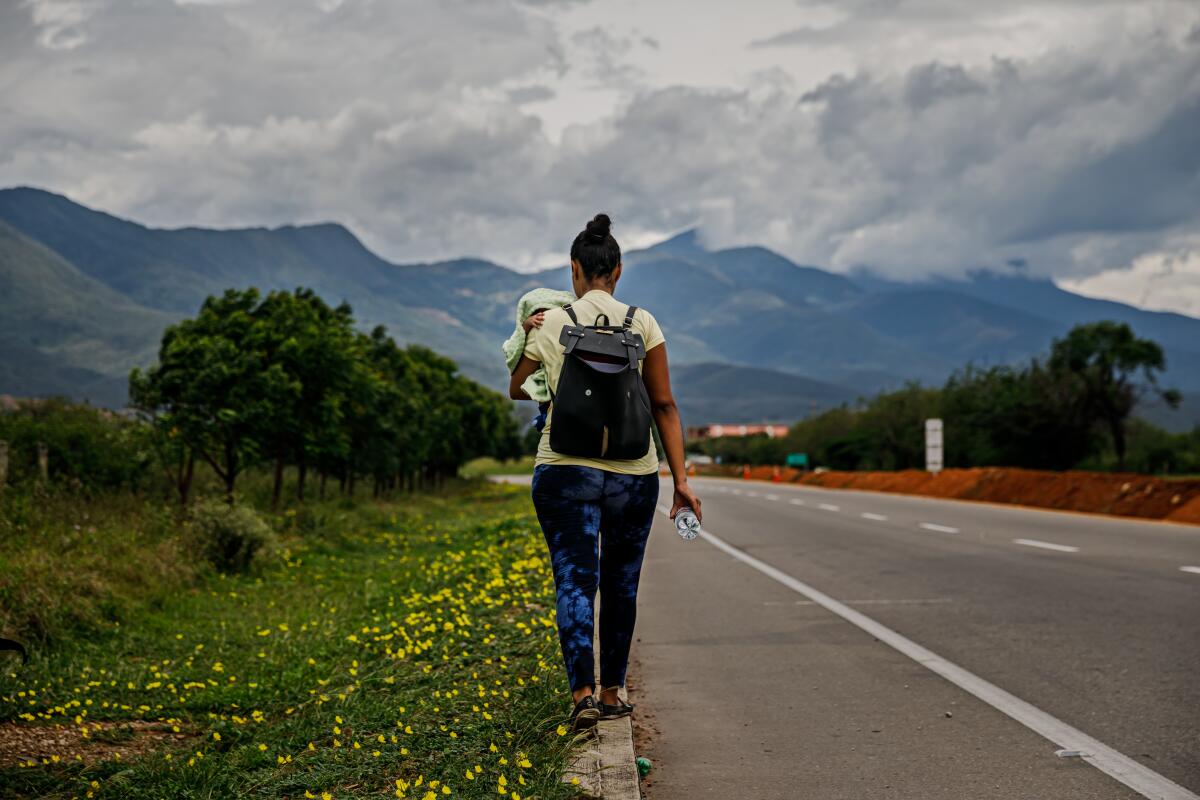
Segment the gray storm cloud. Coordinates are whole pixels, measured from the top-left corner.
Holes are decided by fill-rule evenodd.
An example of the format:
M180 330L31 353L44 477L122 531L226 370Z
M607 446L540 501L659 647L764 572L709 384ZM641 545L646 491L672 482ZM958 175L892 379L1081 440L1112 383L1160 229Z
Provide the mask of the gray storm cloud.
M344 222L389 259L414 260L476 255L521 267L532 267L564 249L585 218L605 209L627 235L646 235L699 223L711 244L764 243L800 261L844 270L866 264L898 277L1025 262L1034 273L1079 280L1194 241L1200 211L1200 10L1169 2L1112 38L1103 30L1020 57L875 65L802 82L780 70L753 71L738 88L656 84L646 68L627 62L629 36L601 29L562 30L554 15L579 3L285 2L176 3L38 0L0 7L0 185L34 184L151 224L249 225L332 219ZM787 53L804 46L862 47L906 22L903 11L963 31L972 24L963 4L860 4L836 24L795 28L743 43L746 51ZM620 101L600 119L568 126L554 139L536 113L537 102L590 102L563 81L572 75L620 89Z

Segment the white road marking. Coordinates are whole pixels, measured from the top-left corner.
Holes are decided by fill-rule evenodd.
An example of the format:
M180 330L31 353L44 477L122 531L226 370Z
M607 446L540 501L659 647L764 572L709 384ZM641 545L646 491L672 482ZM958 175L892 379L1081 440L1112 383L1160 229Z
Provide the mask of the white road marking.
M1200 796L1040 709L940 656L856 610L722 540L702 527L698 535L714 546L772 579L815 602L834 614L850 623L1064 749L1081 751L1083 760L1147 798L1158 800L1200 800ZM670 511L660 504L657 509L666 516Z
M736 495L740 495L743 494L742 489L738 489L734 488L736 489L732 489L732 494Z
M942 604L953 602L950 598L934 598L932 599L874 599L852 600L845 601L847 605L919 605ZM788 604L781 601L763 601L763 606L776 606L791 605L804 606L819 605L813 600L796 600Z
M959 528L931 523L921 522L918 526L924 529L938 532L951 533L959 533Z
M756 491L745 491L745 495L749 497L756 498L761 495Z
M817 505L820 509L830 511L840 511L840 507L836 505L824 503L821 503Z
M1200 574L1200 566L1182 566L1179 570L1190 573Z
M774 494L766 494L764 499L771 501L777 501L780 499L778 495Z
M1013 540L1014 543L1027 546L1057 551L1064 552L1080 552L1078 547L1062 545L1030 539L1019 538Z
M860 517L867 519L877 521L887 521L888 518L884 515L868 512L862 512Z
M805 505L805 501L801 499L792 499L788 501L794 505L801 506Z

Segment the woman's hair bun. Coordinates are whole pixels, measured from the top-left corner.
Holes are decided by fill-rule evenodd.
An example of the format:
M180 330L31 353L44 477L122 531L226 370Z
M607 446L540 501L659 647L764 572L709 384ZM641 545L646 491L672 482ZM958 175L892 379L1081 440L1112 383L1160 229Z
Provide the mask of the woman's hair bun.
M610 235L611 225L611 220L607 214L601 213L595 216L593 220L589 221L586 226L586 232L589 237L596 241L603 241Z
M571 246L570 254L572 262L578 262L587 278L593 279L611 274L621 264L621 255L619 243L611 235L611 220L607 214L600 213L587 223L585 229L576 234Z

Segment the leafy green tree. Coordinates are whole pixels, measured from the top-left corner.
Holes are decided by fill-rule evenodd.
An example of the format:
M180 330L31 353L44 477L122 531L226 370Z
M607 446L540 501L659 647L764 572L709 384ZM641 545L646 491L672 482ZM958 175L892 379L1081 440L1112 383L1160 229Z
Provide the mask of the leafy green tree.
M208 297L195 319L186 320L169 327L164 334L157 364L145 371L134 369L130 376L131 402L167 436L181 438L188 448L209 464L224 484L228 501L232 502L238 474L258 459L260 435L277 413L276 400L288 390L278 386L287 379L278 367L264 369L263 357L255 346L256 311L261 297L255 288L242 291L228 290L220 297Z
M924 388L913 381L896 391L881 394L866 406L861 414L860 425L865 434L865 442L869 447L865 468L889 470L923 468L925 456L924 435L924 422L927 418L940 416L939 390Z
M1078 383L1035 360L1023 367L999 366L983 369L970 366L952 375L940 393L941 414L947 427L945 461L947 466L963 467L990 465L1059 470L1071 468L1095 450L1098 442L1093 434L1094 419L1088 410L1084 394Z
M188 504L195 474L196 453L190 443L183 438L174 423L171 412L160 394L161 383L151 378L150 373L135 369L130 376L129 393L133 407L139 410L146 424L147 438L154 450L159 464L167 481L177 496L182 507Z
M1049 361L1049 368L1074 375L1083 387L1089 408L1108 428L1116 454L1118 471L1125 468L1126 440L1126 423L1137 401L1149 391L1157 395L1170 407L1177 408L1181 399L1180 393L1173 389L1161 389L1157 383L1157 374L1165 369L1165 359L1161 346L1152 340L1138 338L1127 324L1109 321L1076 325L1063 339L1054 341ZM1139 374L1144 382L1137 381Z
M299 479L296 492L302 497L307 469L321 450L340 451L344 432L341 421L356 357L352 312L347 304L332 309L310 289L301 288L293 292L272 292L254 312L255 324L252 330L251 344L260 359L274 413L257 433L261 452L270 455L275 463L271 507L277 507L280 501L285 467L291 463L298 467Z
M434 405L443 399L426 395L416 375L418 367L408 351L399 347L379 325L367 336L359 336L363 358L348 422L352 444L342 471L352 489L355 474L360 473L373 477L375 493L379 493L389 486L415 482L414 473L423 463L430 445L427 420Z
M1194 427L1190 432L1172 434L1140 419L1130 419L1127 432L1129 442L1126 466L1133 471L1144 474L1200 474L1200 426Z
M256 290L228 291L220 298L208 298L196 319L175 324L164 334L158 364L146 371L134 370L130 380L131 397L153 427L168 469L185 503L193 455L207 462L224 482L231 501L237 477L245 468L264 461L274 466L272 505L280 503L286 467L298 467L297 495L302 501L308 468L317 469L323 493L327 475L337 475L344 492L353 494L358 477L372 477L376 494L418 479L439 483L478 454L510 458L520 449L516 426L508 400L458 374L456 363L421 346L399 347L380 326L367 335L355 331L351 308L344 304L332 309L308 288L292 292L271 292L264 300Z

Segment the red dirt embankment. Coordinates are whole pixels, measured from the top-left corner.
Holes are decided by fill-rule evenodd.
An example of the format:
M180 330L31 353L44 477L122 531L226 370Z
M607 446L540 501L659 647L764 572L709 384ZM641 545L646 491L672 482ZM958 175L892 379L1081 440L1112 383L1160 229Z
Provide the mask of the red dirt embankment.
M1189 479L1174 480L1130 473L1054 472L1009 468L946 469L936 475L918 470L887 472L830 472L806 473L791 468L750 467L746 476L751 479L808 484L821 487L869 490L1021 505L1044 508L1108 514L1200 524L1200 480ZM699 473L737 477L744 474L741 466L699 466Z

